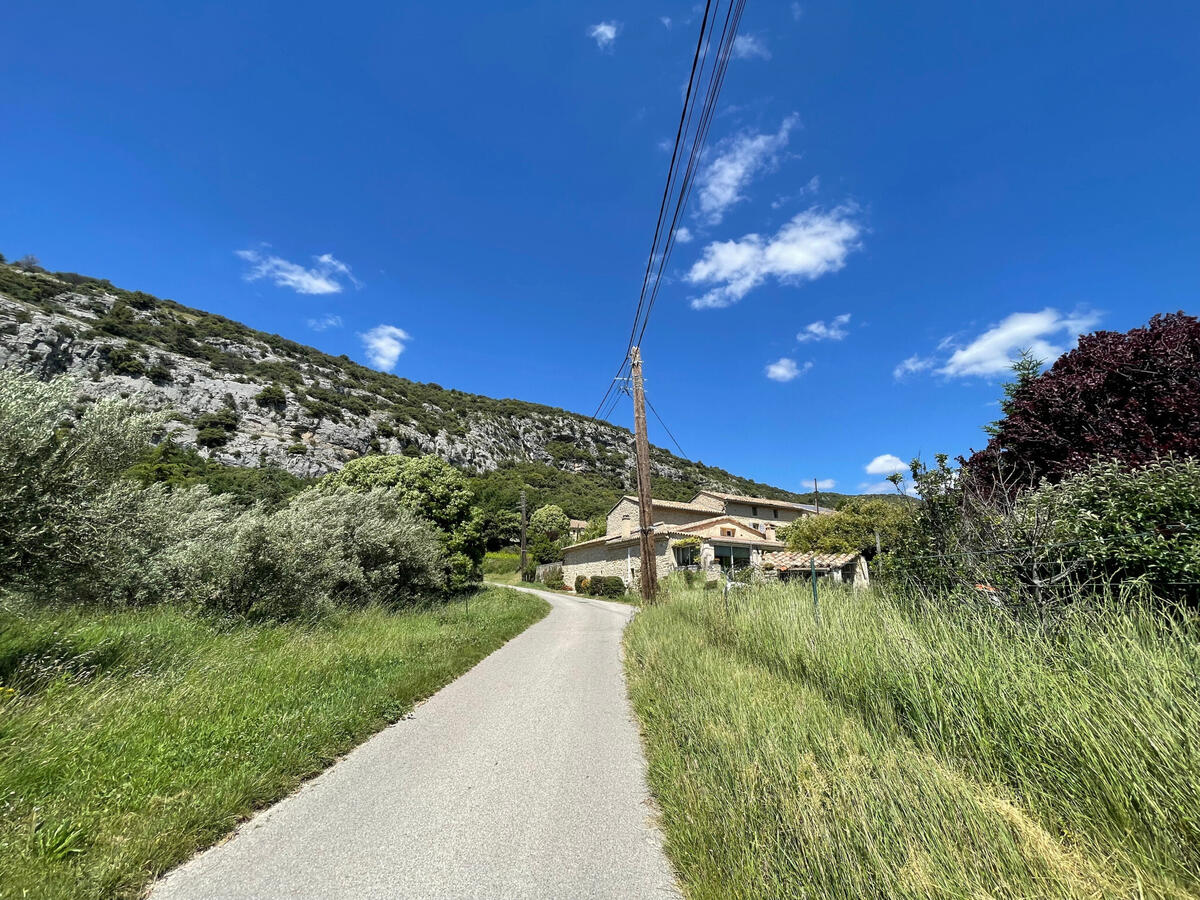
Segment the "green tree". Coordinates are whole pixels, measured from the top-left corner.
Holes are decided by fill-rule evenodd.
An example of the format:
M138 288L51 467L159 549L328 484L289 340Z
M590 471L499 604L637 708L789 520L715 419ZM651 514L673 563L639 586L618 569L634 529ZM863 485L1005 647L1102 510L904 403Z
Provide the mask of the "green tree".
M581 542L605 536L607 532L607 520L604 515L594 517L589 520L588 525L579 538Z
M530 516L529 527L532 531L540 532L553 541L560 539L568 533L569 527L569 519L562 509L556 505L547 505L539 508Z
M1012 363L1011 370L1015 377L1002 385L1004 397L999 401L1003 417L984 426L984 430L991 438L997 436L1004 421L1012 412L1015 399L1022 392L1041 374L1045 361L1034 356L1030 348L1021 349L1018 359Z
M444 534L449 570L449 585L452 590L461 589L482 578L481 564L486 548L483 516L473 505L474 498L469 483L464 475L440 457L429 455L414 458L400 455L363 457L349 462L339 471L326 476L318 485L322 492L335 492L341 489L363 491L384 488L393 492L404 506L439 528Z
M285 408L287 399L286 391L276 382L275 381L263 388L255 398L255 402L261 407L267 408L279 411Z
M869 557L874 556L877 532L882 546L886 550L895 546L911 514L907 507L875 498L851 498L834 513L802 517L787 526L783 531L790 549L831 553L863 552Z

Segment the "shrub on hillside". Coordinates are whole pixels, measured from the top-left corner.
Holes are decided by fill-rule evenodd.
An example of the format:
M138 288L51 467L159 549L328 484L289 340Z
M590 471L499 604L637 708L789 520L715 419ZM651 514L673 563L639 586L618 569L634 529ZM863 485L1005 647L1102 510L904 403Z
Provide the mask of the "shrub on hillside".
M68 378L45 382L0 371L0 584L16 583L32 585L77 580L90 552L95 506L143 451L154 428L160 423L160 416L138 412L124 401L103 399L87 406L76 422L71 419L76 387Z

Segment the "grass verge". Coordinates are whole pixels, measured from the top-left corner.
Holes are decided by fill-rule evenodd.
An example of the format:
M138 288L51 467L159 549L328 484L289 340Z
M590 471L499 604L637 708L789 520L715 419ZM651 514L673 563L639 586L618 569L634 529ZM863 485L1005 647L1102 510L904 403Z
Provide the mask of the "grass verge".
M104 614L0 606L0 723L0 896L51 898L134 897L153 878L229 832L253 810L277 800L546 614L549 605L528 594L488 587L471 597L469 616L462 602L403 612L374 609L337 613L315 625L225 625L167 608Z
M1200 897L1200 647L1195 621L1172 622L1145 611L1074 612L1050 626L1021 623L993 610L917 608L876 593L826 592L818 624L806 589L779 586L732 595L728 611L721 597L675 587L635 619L625 636L630 692L646 740L650 783L661 807L667 848L690 898L1010 897Z

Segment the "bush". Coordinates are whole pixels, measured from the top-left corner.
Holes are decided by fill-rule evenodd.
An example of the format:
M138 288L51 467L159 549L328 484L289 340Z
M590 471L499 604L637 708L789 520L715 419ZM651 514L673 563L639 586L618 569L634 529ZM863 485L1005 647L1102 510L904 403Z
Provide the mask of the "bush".
M132 377L143 377L147 372L145 362L126 347L120 346L114 346L109 349L106 355L107 362L112 372L117 375L124 375Z
M258 406L275 410L280 411L286 407L287 395L281 386L277 383L273 383L263 388L255 398L255 401Z
M546 573L543 582L546 586L553 589L560 590L565 588L565 582L561 566L551 566Z
M594 576L589 581L584 590L591 596L614 597L623 597L626 592L626 587L622 578L615 576Z
M538 563L535 558L529 557L524 568L521 572L521 581L529 583L535 582Z
M587 576L577 575L574 582L574 592L580 595L589 593L590 585L590 580Z
M1200 577L1200 458L1165 457L1135 468L1116 460L1097 463L1086 471L1031 493L1018 507L1021 514L1031 519L1040 515L1054 520L1054 541L1064 544L1060 551L1086 564L1090 576L1122 580L1135 579L1145 580L1162 597L1189 595L1195 600ZM1191 586L1190 593L1179 589Z
M107 399L90 404L73 424L71 418L75 397L75 383L65 377L44 383L32 378L0 371L0 585L13 584L32 587L48 584L77 584L86 581L96 520L94 508L142 453L154 428L160 424L160 416L141 413L124 401Z

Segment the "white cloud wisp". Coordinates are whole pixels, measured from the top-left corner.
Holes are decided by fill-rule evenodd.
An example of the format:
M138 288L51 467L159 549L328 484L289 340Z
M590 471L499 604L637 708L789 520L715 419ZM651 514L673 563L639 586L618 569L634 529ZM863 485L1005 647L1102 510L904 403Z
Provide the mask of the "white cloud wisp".
M308 326L311 330L321 332L333 328L340 328L344 324L340 316L332 314L326 314L320 317L307 319Z
M384 371L392 371L405 348L406 342L411 340L410 335L400 328L386 324L381 324L360 335L369 360L374 367Z
M771 53L764 43L758 37L751 35L737 35L734 40L732 48L732 55L739 59L760 59L767 60L771 59Z
M836 316L827 324L822 320L815 321L807 325L797 336L797 341L802 342L828 340L840 341L846 337L849 333L846 327L851 318L851 314L847 313Z
M757 234L748 234L738 240L711 243L687 273L686 280L693 285L713 285L706 293L691 300L692 309L723 308L734 304L771 276L784 284L799 284L842 269L849 254L860 246L861 226L855 221L853 208L844 206L825 212L814 207L797 215L768 240Z
M808 361L799 367L794 359L784 357L766 366L765 371L766 377L777 382L788 382L804 374L812 368L812 362Z
M598 48L602 50L607 50L611 48L620 32L622 26L620 22L614 21L605 21L589 27L587 31L588 36L595 40Z
M1051 307L1038 312L1011 314L963 347L957 348L938 372L949 377L990 376L1008 371L1021 349L1029 349L1035 357L1051 363L1074 345L1079 335L1093 328L1099 320L1099 316L1091 312L1078 312L1065 316Z
M314 257L315 266L306 267L273 255L267 255L258 250L249 249L235 251L235 255L250 264L250 268L242 275L247 282L268 279L277 286L291 289L301 294L318 295L339 293L344 289L340 279L345 279L357 287L361 286L352 273L349 266L327 253Z
M699 188L699 213L710 225L719 223L728 209L744 198L743 192L757 173L773 168L777 163L779 153L787 146L791 130L797 125L798 117L794 114L786 117L775 134L745 132L725 139L715 146L715 155L701 170L697 179Z

